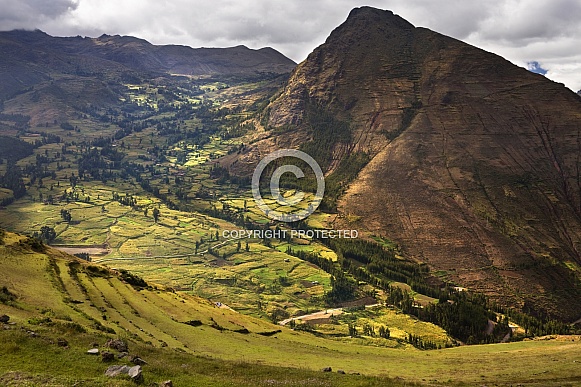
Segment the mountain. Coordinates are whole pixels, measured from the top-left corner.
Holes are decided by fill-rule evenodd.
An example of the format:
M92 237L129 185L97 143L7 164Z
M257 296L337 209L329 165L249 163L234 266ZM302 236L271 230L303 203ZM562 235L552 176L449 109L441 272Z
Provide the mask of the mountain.
M109 78L114 74L120 74L128 78L140 72L186 75L220 75L274 73L281 74L290 72L296 64L291 60L270 47L255 50L242 46L227 48L194 48L176 45L154 45L144 40L129 36L103 35L97 38L81 37L53 37L39 30L32 31L14 30L0 33L0 99L4 99L43 81L49 80L56 74L65 74L85 77L96 76L103 80Z
M273 148L297 147L311 153L325 170L334 190L327 193L339 213L332 226L358 229L362 235L382 236L396 243L407 256L427 264L443 279L483 293L503 304L515 306L538 315L551 315L570 321L580 317L581 229L580 136L581 98L562 85L514 65L501 57L425 28L418 28L389 11L363 7L354 9L340 26L296 68L279 96L272 100L263 113L268 135L239 157L238 170L257 161L257 153L266 154Z

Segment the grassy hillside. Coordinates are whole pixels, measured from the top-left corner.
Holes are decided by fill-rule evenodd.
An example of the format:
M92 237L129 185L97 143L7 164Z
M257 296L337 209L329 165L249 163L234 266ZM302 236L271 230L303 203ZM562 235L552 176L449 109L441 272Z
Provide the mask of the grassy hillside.
M396 349L360 344L356 341L323 339L310 333L298 332L222 308L202 299L149 286L140 288L134 277L77 260L63 253L34 243L28 238L7 232L0 250L2 298L0 315L10 315L10 320L0 332L0 383L4 385L70 385L76 382L85 385L111 385L103 373L108 365L85 353L96 342L104 352L103 344L110 338L120 338L128 343L130 355L137 354L148 362L144 367L145 383L158 383L169 378L177 385L306 385L410 385L403 382L439 384L500 382L533 385L573 385L581 376L581 347L578 337L564 337L557 340L542 340L508 344L461 347L435 351L421 351L407 345ZM326 366L347 371L347 375L320 372ZM113 385L130 385L130 381L120 378ZM115 360L112 364L128 364L128 359ZM68 341L66 348L59 345L59 338ZM386 378L404 378L393 381Z

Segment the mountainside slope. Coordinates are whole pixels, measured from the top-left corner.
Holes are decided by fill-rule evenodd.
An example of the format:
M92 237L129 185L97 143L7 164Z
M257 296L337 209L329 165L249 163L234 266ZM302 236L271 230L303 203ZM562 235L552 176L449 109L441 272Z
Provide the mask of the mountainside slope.
M581 305L579 274L581 266L581 177L579 169L581 124L581 98L563 86L512 64L500 57L424 28L417 28L390 12L365 7L352 10L346 22L333 31L325 43L316 49L293 72L284 90L268 107L268 125L272 128L295 127L294 131L262 141L282 148L317 141L321 126L311 110L330 112L337 123L348 123L350 134L335 137L326 167L328 175L353 154L366 153L371 160L359 173L339 202L336 227L350 227L395 240L407 255L427 263L445 279L485 293L507 304L515 305L542 315L546 313L572 321L578 318Z

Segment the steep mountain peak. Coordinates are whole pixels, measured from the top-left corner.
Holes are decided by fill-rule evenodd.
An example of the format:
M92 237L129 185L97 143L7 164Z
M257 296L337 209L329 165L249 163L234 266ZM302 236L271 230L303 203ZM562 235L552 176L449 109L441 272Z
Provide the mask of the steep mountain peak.
M344 24L364 22L368 25L374 23L378 23L403 30L407 30L415 28L412 24L403 18L389 10L383 10L367 6L355 8L350 12L345 23Z
M378 44L380 48L384 39L402 38L409 35L415 28L412 24L399 16L388 10L382 10L366 6L353 9L345 21L331 33L326 42L331 45L340 44L358 45L362 41L369 41Z

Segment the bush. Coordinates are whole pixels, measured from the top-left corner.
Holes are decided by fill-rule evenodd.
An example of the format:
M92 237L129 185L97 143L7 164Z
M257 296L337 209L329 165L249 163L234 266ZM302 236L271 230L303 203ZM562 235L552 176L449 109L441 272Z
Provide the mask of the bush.
M28 320L28 323L32 325L52 325L53 323L52 319L49 317L33 317Z
M123 269L122 268L119 272L120 274L120 278L125 282L131 285L135 288L139 289L148 287L148 286L147 282L140 277L129 272Z
M55 326L60 330L64 332L73 333L86 333L86 328L81 325L75 322L55 322Z
M87 274L92 277L108 277L109 275L109 271L105 268L97 266L91 265L90 265L86 267L87 271Z
M0 303L7 304L9 304L16 300L17 296L9 291L7 287L3 286L0 290Z
M19 242L20 246L31 249L32 250L40 253L45 252L46 249L42 241L36 238L32 237L28 237L26 240Z

